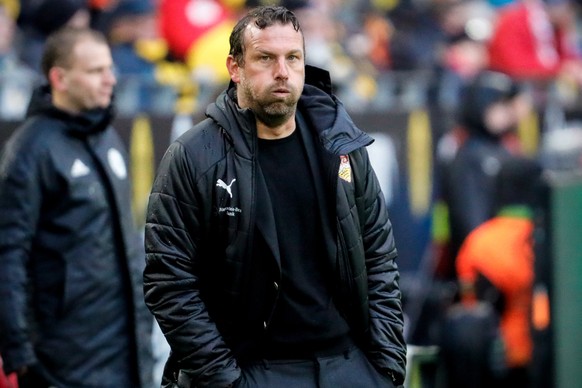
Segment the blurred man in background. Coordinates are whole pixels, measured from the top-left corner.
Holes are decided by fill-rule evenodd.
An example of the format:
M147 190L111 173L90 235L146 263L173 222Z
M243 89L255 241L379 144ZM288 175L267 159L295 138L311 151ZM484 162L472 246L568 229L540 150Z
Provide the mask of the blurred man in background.
M496 183L496 211L495 216L478 227L469 234L461 247L456 263L456 268L459 280L461 301L469 309L479 301L489 303L494 309L499 320L499 336L504 349L500 360L501 372L495 376L495 386L506 388L528 388L530 384L530 365L533 353L533 343L531 332L532 302L534 275L534 219L536 208L540 205L542 168L537 161L525 158L511 158L503 162ZM466 359L470 359L468 353Z
M465 237L476 227L494 215L495 187L495 180L502 162L512 155L521 153L517 130L519 122L531 111L531 103L520 84L507 75L498 72L484 71L462 90L462 103L459 113L459 130L455 133L456 139L448 146L455 148L446 152L448 156L446 160L441 160L439 165L443 199L448 209L450 234L450 250L447 255L449 262L443 265L441 277L454 278L454 259Z
M40 388L54 386L61 388L96 387L149 387L151 383L151 339L152 319L143 302L142 282L143 254L130 211L131 188L124 144L110 124L113 117L112 94L116 82L110 51L104 36L96 31L69 27L52 34L47 40L41 66L49 84L38 89L31 102L27 119L6 142L0 158L0 312L0 348L6 373L18 372L20 388Z

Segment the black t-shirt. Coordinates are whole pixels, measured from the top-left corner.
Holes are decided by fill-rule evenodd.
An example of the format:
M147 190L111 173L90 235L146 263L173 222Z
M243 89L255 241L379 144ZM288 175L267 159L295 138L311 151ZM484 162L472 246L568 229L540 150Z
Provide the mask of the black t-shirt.
M269 140L259 139L259 161L267 186L274 212L281 259L282 279L280 286L280 295L268 333L270 339L268 348L284 355L287 349L290 354L297 353L292 349L301 349L302 353L311 351L317 353L345 340L349 329L333 302L331 281L333 277L324 243L314 179L323 179L320 172L313 173L308 161L305 147L298 130L284 139Z

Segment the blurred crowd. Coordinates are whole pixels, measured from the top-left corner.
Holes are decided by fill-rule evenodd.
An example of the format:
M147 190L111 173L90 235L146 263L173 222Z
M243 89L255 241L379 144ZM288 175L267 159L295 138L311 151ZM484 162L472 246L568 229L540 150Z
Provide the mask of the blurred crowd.
M46 35L64 25L89 25L104 32L110 41L119 81L116 93L116 103L121 114L131 115L143 111L155 114L190 113L202 107L228 80L224 59L228 52L228 35L239 15L249 7L263 3L281 3L299 15L306 38L307 62L331 70L337 93L351 111L408 109L429 104L452 110L459 104L459 88L483 69L490 68L535 82L535 97L545 106L548 81L554 86L558 80L562 106L577 102L582 73L578 60L579 42L576 32L578 25L578 4L571 0L318 0L58 0L1 0L0 5L0 116L4 119L21 119L25 113L32 83L43 81L38 72L40 52Z

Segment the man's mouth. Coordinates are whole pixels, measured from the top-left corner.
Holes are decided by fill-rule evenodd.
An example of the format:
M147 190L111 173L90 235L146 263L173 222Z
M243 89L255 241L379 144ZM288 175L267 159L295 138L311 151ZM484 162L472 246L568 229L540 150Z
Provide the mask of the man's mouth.
M289 89L285 88L278 88L273 91L276 93L289 93Z

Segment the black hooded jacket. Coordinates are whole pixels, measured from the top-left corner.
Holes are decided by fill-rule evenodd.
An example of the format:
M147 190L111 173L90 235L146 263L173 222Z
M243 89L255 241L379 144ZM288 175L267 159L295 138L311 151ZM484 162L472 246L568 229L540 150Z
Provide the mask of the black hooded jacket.
M112 109L100 109L73 116L51 105L48 87L36 92L32 100L28 118L4 145L0 161L0 349L7 373L31 365L53 385L60 387L150 386L152 363L150 337L153 321L143 302L142 274L144 261L139 236L134 227L130 203L131 195L127 159L123 142L110 125Z
M451 163L445 166L442 173L443 185L443 197L447 204L449 211L452 258L456 256L463 241L472 230L495 214L495 181L502 163L512 155L502 142L502 136L516 128L506 128L503 132L497 133L488 128L485 119L487 110L494 104L499 102L508 103L520 93L520 85L505 74L486 70L464 89L463 102L459 120L468 137L460 147Z
M281 273L274 217L268 205L269 198L257 159L257 138L254 114L250 110L238 108L233 98L235 90L232 86L207 108L207 118L172 144L161 162L150 198L146 228L146 267L144 275L146 303L157 319L172 349L165 371L165 382L170 386L177 381L179 386L212 387L227 386L241 375L236 358L254 343L269 326L271 315L276 304ZM365 148L373 140L355 126L341 104L330 93L328 72L308 67L305 86L297 111L315 132L298 125L304 141L312 141L319 155L307 155L312 168L320 167L326 180L315 184L320 201L333 201L334 214L328 215L325 236L337 288L336 303L371 362L387 376L393 375L397 382L403 382L405 371L405 350L398 270L395 260L397 255L385 202ZM259 233L271 251L272 259L261 263L253 255L254 233ZM351 173L349 180L338 177L341 155L350 157Z

